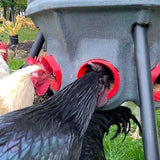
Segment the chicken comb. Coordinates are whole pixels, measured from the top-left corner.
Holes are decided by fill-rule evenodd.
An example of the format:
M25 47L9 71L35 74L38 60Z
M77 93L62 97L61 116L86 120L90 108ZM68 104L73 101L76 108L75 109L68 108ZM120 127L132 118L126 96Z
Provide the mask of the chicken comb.
M37 57L35 56L34 58L30 57L28 57L26 61L27 61L28 65L38 65L42 64L47 72L50 74L54 73L53 72L53 70L49 64L45 59L44 57Z
M27 58L26 61L28 64L29 65L36 65L43 64L41 61L41 57L36 57L36 55L33 59L31 56Z
M48 55L46 53L43 57L39 57L31 58L33 57L28 57L26 61L27 61L28 65L34 65L38 64L36 65L42 64L48 73L52 75L54 74L55 78L56 76L56 81L51 81L50 79L50 84L53 90L58 91L60 89L61 83L61 69L60 67L53 56L52 55Z
M55 77L56 77L56 81L50 81L50 84L51 86L54 91L58 91L60 89L62 77L61 69L55 58L51 55L49 55L48 57L46 53L43 58L42 56L43 62L44 60L46 65L47 64L51 67Z
M0 44L0 51L2 49L6 51L3 53L2 54L3 57L6 62L8 63L8 59L7 61L8 57L8 49L7 45L4 45L6 44L2 41Z

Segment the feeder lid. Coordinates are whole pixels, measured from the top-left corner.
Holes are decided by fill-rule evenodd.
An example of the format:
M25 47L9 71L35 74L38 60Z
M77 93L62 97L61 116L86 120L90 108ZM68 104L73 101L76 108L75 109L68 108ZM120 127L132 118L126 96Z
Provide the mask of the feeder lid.
M156 6L160 7L160 1L158 0L142 0L144 1L136 0L100 0L28 0L28 5L26 10L26 14L27 16L35 13L40 12L44 10L54 9L59 8L63 8L86 7L107 6L117 6L115 7L124 6L141 6L149 8L158 7Z

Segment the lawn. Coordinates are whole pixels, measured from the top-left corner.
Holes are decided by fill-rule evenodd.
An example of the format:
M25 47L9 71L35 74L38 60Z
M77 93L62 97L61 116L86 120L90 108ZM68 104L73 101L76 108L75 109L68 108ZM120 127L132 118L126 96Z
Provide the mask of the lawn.
M124 137L124 135L122 134L113 140L110 140L110 139L114 134L116 130L116 128L114 125L110 130L109 135L104 137L104 146L106 158L108 160L142 160L144 159L143 150L142 140L140 139L133 141L133 140L130 136L130 135L127 136L124 142L122 142ZM26 29L21 29L18 35L19 35L19 42L28 41L34 40L37 34L37 29L31 30L28 28L24 28ZM11 70L17 70L24 62L24 60L9 59L9 66ZM160 110L157 110L156 112L158 128L159 134L160 132ZM9 39L7 34L1 34L0 37L5 43L7 43ZM133 128L135 129L135 127L133 124Z
M133 138L129 136L128 135L123 143L124 135L122 134L113 140L110 140L115 132L117 128L114 126L112 126L112 128L110 130L109 136L105 136L104 139L104 145L106 160L143 160L144 158L142 142L142 139L140 139L133 141Z
M18 33L18 36L19 42L31 41L35 40L36 36L37 36L38 30L35 28L31 30L29 27L25 27L27 28L21 28ZM18 69L23 65L25 61L24 60L8 59L8 64L11 70L11 72L12 72ZM7 44L9 41L9 36L8 34L3 32L3 33L0 34L0 40L5 42Z
M35 40L36 36L38 32L36 28L32 29L32 30L28 27L24 28L21 28L18 33L18 36L19 42L30 41ZM0 34L0 40L2 40L7 44L9 41L9 35L8 34L3 32L3 33Z
M8 65L10 69L11 73L15 71L16 70L17 70L24 64L25 60L9 59L8 60Z
M104 146L105 150L106 160L144 160L143 146L142 139L138 139L134 141L130 134L127 136L124 142L122 142L124 137L124 134L120 134L118 137L113 140L110 140L110 138L112 138L117 128L115 127L117 126L112 126L110 130L109 135L104 137ZM159 135L158 136L160 141L160 110L157 110L156 113L157 121L158 131ZM135 130L136 126L132 123L133 130Z

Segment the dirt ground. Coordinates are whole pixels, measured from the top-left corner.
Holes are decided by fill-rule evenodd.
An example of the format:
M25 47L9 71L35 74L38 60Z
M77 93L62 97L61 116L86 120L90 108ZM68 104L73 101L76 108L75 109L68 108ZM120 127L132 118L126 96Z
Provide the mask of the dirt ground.
M15 45L7 45L8 49L9 58L22 59L26 58L28 55L31 49L34 42L35 41L28 41L20 43L19 43ZM44 51L46 51L44 46L43 46L41 51L40 54L40 55L44 53Z
M35 41L31 41L27 42L19 43L15 45L6 45L9 47L7 48L14 51L19 50L24 50L28 52L29 53L32 46L34 42Z

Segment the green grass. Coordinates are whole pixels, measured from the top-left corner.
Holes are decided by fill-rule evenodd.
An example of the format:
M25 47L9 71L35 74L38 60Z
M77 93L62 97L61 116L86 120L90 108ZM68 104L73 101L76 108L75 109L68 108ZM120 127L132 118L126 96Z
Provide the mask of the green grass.
M36 37L38 32L36 28L32 29L32 30L28 27L24 28L21 28L18 33L18 36L19 42L30 41L35 40ZM0 40L2 40L7 44L9 41L9 35L8 34L3 32L3 33L0 34Z
M159 138L159 142L160 140L160 109L156 111L157 124L158 134L159 132L158 136Z
M25 60L9 59L8 60L8 65L10 69L11 73L16 70L17 70L24 64Z
M36 37L38 32L36 28L32 30L31 29L27 27L28 28L24 28L20 29L18 34L19 38L19 42L30 41L35 40Z
M19 42L30 41L35 40L36 37L38 32L36 28L32 29L32 30L28 27L24 28L21 28L18 33ZM16 70L18 69L24 64L25 60L9 59L8 60L8 64L10 68L11 72L11 73ZM3 33L0 34L0 40L2 40L7 44L9 41L9 36L8 34L3 32ZM1 23L0 25L1 27Z
M110 140L116 132L117 127L116 126L112 126L111 128L108 136L105 135L103 142L105 151L106 160L144 160L144 156L143 147L142 139L138 139L134 141L130 134L127 136L124 142L122 142L124 137L124 134L120 134L118 137L113 140ZM157 124L159 139L160 141L160 110L157 110L156 112ZM132 123L134 129L137 127Z
M116 138L112 140L110 140L113 136L116 131L116 126L112 126L110 130L110 132L108 136L105 135L104 140L104 148L105 152L106 160L144 160L143 147L142 143L142 139L138 139L134 141L132 137L130 137L130 135L126 137L125 141L124 138L124 134L121 134Z

